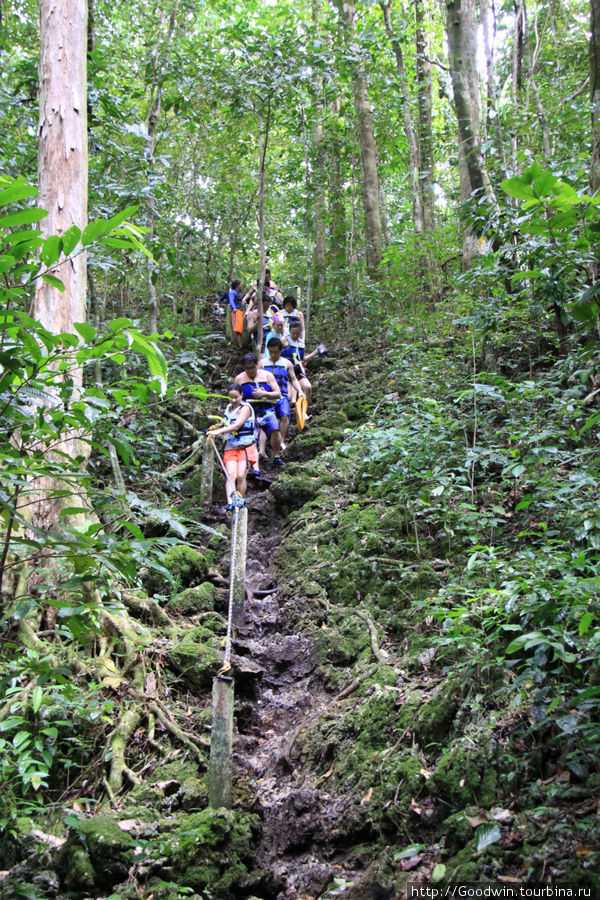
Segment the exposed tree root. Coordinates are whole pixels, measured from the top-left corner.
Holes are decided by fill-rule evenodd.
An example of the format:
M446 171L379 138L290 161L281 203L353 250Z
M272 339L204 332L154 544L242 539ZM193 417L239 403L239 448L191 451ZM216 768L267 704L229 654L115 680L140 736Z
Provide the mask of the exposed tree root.
M141 714L137 708L130 708L123 713L116 727L109 737L107 750L111 753L110 771L107 782L111 799L119 795L123 788L123 776L125 775L134 783L139 783L137 776L133 780L131 771L126 765L125 758L127 747L141 720Z
M142 596L138 593L130 591L123 591L122 596L123 602L129 611L141 617L148 617L154 625L172 628L173 623L165 611L151 598Z
M150 710L169 732L186 747L194 756L199 765L206 769L206 760L201 748L206 748L210 746L210 742L206 739L197 736L185 731L173 721L157 702L152 702L150 705Z
M375 625L371 617L368 613L361 610L356 610L357 614L366 622L370 633L370 642L372 651L375 658L380 665L385 665L387 662L379 647L379 636Z

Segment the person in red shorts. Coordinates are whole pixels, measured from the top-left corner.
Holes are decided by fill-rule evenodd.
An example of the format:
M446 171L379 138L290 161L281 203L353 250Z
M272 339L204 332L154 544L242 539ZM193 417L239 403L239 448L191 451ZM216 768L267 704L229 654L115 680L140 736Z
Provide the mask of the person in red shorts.
M223 415L227 424L216 429L211 429L210 437L227 436L223 457L223 461L229 478L226 489L229 502L232 502L237 491L241 497L245 497L247 486L247 470L250 465L254 476L260 476L255 428L255 413L250 403L244 401L241 385L231 384L227 390L230 401Z

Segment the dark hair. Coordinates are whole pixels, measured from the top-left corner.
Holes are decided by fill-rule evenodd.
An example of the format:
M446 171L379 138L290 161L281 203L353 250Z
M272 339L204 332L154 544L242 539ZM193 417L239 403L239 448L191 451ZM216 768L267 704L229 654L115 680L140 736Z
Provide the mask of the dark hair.
M233 280L231 283L231 287L232 289L236 289L241 283L241 281L239 280Z
M235 391L240 394L243 394L242 386L236 383L232 383L228 386L227 391L228 395L231 391Z
M288 325L288 326L291 331L291 328L296 327L301 327L301 321L298 319L290 319Z
M255 353L246 353L243 358L242 361L243 366L245 367L249 365L253 365L258 363L258 358Z
M271 274L271 270L267 268L265 270L265 275L269 275Z
M279 349L283 349L283 343L280 338L276 337L272 337L269 341L267 347L268 350L271 346L279 347Z
M297 302L296 298L292 295L287 295L289 296L284 297L283 302L284 307L286 303L290 302L294 308L297 306Z

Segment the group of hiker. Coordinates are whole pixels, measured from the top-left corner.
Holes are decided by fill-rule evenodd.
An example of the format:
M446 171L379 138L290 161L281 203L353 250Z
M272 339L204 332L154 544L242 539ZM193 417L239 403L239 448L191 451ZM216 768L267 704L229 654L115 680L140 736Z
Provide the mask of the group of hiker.
M260 461L265 457L268 441L273 454L273 465L279 467L285 465L281 453L285 451L292 409L296 411L297 427L303 428L308 404L312 397L312 386L307 376L305 364L311 357L327 352L321 344L308 355L305 348L306 330L303 313L298 309L296 296L282 295L267 268L262 290L262 345L258 346L258 293L260 282L242 295L240 280L232 280L230 289L217 300L217 310L225 300L228 304L234 342L241 351L245 325L254 351L247 352L241 360L242 370L227 390L229 401L223 415L224 425L208 430L212 438L222 436L225 440L223 461L227 474L227 496L230 504L246 495L247 477L261 478Z

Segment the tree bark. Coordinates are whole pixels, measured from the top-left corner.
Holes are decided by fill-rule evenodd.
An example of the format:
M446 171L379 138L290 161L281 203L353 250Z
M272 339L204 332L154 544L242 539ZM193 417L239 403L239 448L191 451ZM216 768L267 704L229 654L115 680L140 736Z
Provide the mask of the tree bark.
M484 183L478 137L478 106L476 106L478 92L475 85L477 80L476 59L476 48L472 26L472 0L453 0L447 4L447 30L449 50L449 59L455 109L458 126L459 147L464 157L467 180L463 194L468 190L468 197L475 191L482 192L484 188Z
M512 92L513 116L516 120L518 110L520 105L520 97L522 90L522 66L523 54L524 20L523 0L514 0L515 14L513 40L512 69ZM517 157L518 144L517 135L517 128L514 126L511 141L511 153L513 164L513 170Z
M340 108L340 101L337 96L329 105L327 138L328 178L328 193L330 225L330 254L332 266L337 280L346 267L346 213L344 201L344 184L341 159L340 142L336 132L336 122L339 116Z
M87 222L88 184L87 100L87 4L77 0L39 0L41 50L39 67L40 83L38 171L39 205L49 212L41 224L42 236L61 235L73 225L83 229ZM34 316L52 333L73 332L73 323L86 321L86 254L82 253L71 259L62 261L53 271L63 282L65 289L63 293L40 279L37 283L34 302ZM32 521L37 526L48 530L55 526L64 501L50 496L54 481L45 479L36 485L40 491L32 511ZM64 434L59 450L73 458L85 453L84 445L79 441L76 431ZM76 391L82 384L82 369L78 366L68 370Z
M325 216L326 206L326 190L325 157L323 120L323 77L317 74L315 79L316 101L311 126L313 158L313 209L312 220L313 242L312 277L312 297L317 302L325 296L326 286L326 271L327 253ZM320 16L320 0L312 0L312 21L318 27Z
M528 80L527 94L529 95L529 88L533 91L535 103L542 135L543 150L546 160L550 163L552 156L550 137L547 116L543 104L540 91L535 78L535 69L539 52L539 42L537 40L533 60L529 43L526 0L522 0L525 56L527 66ZM527 97L527 109L529 104ZM536 25L536 36L537 34L537 23Z
M592 191L596 193L600 187L600 0L590 0L590 11L591 15L589 55L590 73L591 130L592 144L592 152L590 178Z
M178 10L179 0L174 0L170 16L164 46L161 54L156 53L155 60L153 78L146 122L148 138L147 143L148 181L151 182L152 176L156 143L156 128L161 112L163 72L167 63ZM149 302L149 330L151 334L158 330L158 323L159 303L153 277L154 271L153 261L147 256L146 261L146 271ZM154 237L155 217L155 199L154 192L151 187L148 196L148 224L149 230L147 238L148 244L152 243Z
M419 148L414 126L405 71L404 61L401 44L395 36L391 18L391 0L380 0L380 5L383 15L385 29L395 57L400 91L404 128L409 150L409 174L413 223L417 234L422 234L424 227L424 207L420 176L421 165Z
M353 65L352 81L354 104L357 120L361 168L365 230L366 264L368 275L375 280L379 277L379 268L383 254L383 246L377 150L374 133L372 112L367 82L363 68L356 53ZM345 38L350 49L354 49L354 42L356 38L356 19L354 0L335 0L345 26Z
M486 111L486 137L493 133L498 154L504 172L507 172L507 163L502 125L497 105L497 97L494 62L496 29L495 18L495 12L492 12L493 18L493 29L490 28L490 11L489 0L479 0L484 50L486 61L487 98Z
M419 177L423 210L424 232L435 232L435 195L434 190L435 178L432 121L431 66L428 59L425 23L425 13L423 0L415 0L416 79L417 85L418 137L420 160Z
M264 223L265 177L266 156L269 137L271 109L271 100L270 95L265 101L261 101L258 114L259 122L259 204L258 223L259 237L260 269L259 282L257 286L257 309L258 313L257 326L257 351L259 356L262 345L263 331L262 296L265 276L266 260L265 234Z

